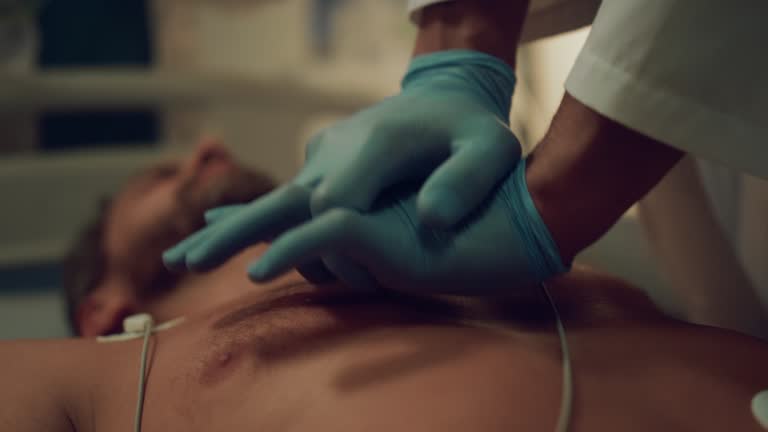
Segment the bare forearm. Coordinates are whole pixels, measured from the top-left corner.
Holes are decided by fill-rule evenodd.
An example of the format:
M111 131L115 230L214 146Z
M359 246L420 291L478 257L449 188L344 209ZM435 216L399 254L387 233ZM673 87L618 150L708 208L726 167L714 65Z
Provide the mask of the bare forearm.
M603 235L629 207L647 193L682 157L682 152L630 129L603 116L582 104L566 93L546 135L531 157L527 172L528 186L535 204L559 248L563 261L570 262L577 253Z
M422 11L418 34L414 50L414 56L449 49L470 49L487 53L500 58L514 68L517 47L523 23L527 12L529 0L456 0L428 6Z

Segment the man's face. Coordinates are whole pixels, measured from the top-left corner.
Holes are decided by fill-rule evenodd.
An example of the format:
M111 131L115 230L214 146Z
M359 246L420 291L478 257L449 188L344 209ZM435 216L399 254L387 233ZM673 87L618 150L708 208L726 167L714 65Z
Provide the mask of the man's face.
M131 279L131 284L136 287L138 296L145 297L160 293L169 288L176 282L174 276L163 267L161 256L163 251L204 225L204 211L217 206L250 201L269 191L273 185L267 178L237 164L223 146L216 142L203 142L191 156L183 160L161 163L142 173L127 184L110 207L104 245L108 260L108 272L120 272Z

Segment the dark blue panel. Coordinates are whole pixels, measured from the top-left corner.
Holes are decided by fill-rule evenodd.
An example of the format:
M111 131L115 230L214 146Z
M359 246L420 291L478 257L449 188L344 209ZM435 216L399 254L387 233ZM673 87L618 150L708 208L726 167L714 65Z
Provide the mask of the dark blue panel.
M146 0L48 0L43 8L40 17L41 40L40 63L41 67L60 66L138 65L151 65L152 55L148 8Z
M50 0L45 2L40 17L41 46L39 60L41 68L57 67L126 66L150 66L152 62L152 42L147 0ZM67 113L45 113L40 120L40 147L44 149L66 149L99 146L107 144L146 143L157 142L159 135L158 117L151 107L144 109L106 112L102 111Z
M19 293L42 292L60 289L62 271L60 263L56 262L44 262L31 264L15 267L0 267L0 294L9 293Z

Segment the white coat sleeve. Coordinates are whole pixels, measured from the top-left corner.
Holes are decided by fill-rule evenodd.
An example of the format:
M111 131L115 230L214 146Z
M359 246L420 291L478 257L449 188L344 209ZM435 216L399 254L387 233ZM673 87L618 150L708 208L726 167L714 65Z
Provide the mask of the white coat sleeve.
M531 0L527 16L522 30L521 41L525 42L543 37L560 33L588 25L592 22L600 4L600 0ZM412 20L418 21L420 10L428 5L454 0L408 0L408 10ZM477 0L460 0L464 1L479 1Z
M768 179L768 52L765 47L768 37L768 2L761 0L724 1L720 0L605 0L599 10L590 34L566 82L566 90L579 101L615 121L674 147Z

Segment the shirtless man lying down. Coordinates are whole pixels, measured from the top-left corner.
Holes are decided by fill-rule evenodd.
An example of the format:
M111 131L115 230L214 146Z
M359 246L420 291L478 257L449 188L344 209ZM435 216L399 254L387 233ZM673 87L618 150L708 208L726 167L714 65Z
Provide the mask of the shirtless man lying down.
M554 431L562 389L561 351L552 311L538 287L513 287L517 298L465 299L353 293L338 285L315 286L294 272L267 284L255 285L245 278L244 266L264 251L263 245L248 249L212 273L180 276L162 272L160 251L201 225L202 208L255 197L269 187L267 180L243 172L219 146L206 143L188 160L154 169L130 182L107 209L97 244L102 252L82 253L74 262L90 260L103 270L73 273L70 288L74 322L83 339L0 343L0 431L115 431L132 429L142 340L98 344L91 336L113 332L124 315L140 311L150 312L158 322L186 315L186 322L151 337L142 431L184 430L269 431ZM750 412L750 398L768 384L768 345L747 336L671 320L658 313L640 292L619 281L578 268L548 284L567 329L574 375L572 431L760 431ZM236 190L234 183L248 179L251 186Z

